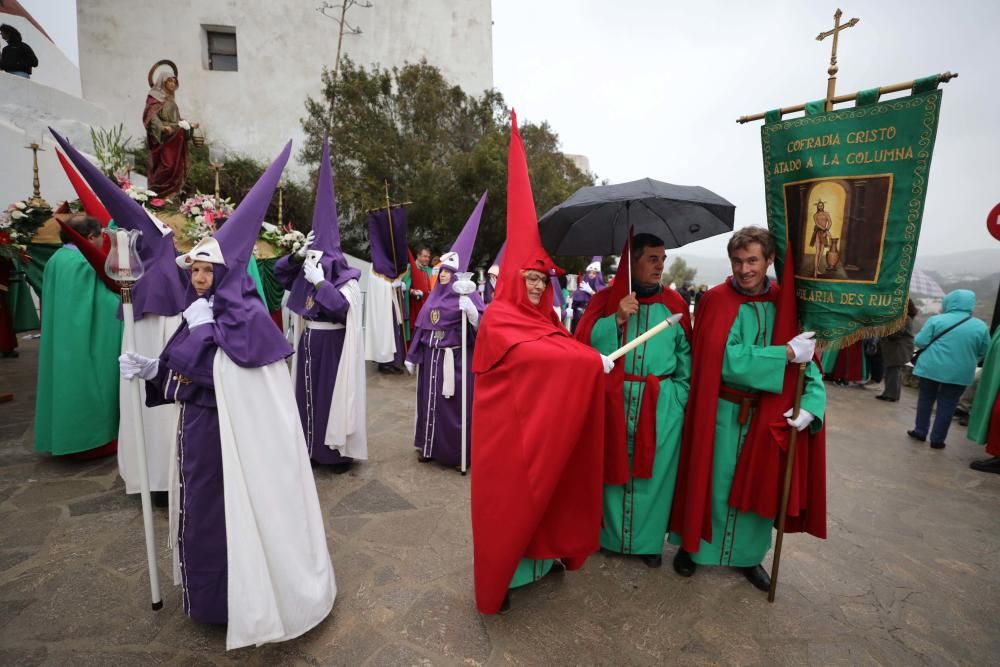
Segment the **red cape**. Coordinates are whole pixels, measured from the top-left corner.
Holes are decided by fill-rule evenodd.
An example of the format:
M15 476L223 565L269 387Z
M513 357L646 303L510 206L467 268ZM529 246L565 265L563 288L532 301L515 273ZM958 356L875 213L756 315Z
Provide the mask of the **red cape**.
M723 357L728 336L741 304L756 301L779 301L780 291L776 285L763 295L744 296L734 290L728 280L705 293L699 306L692 347L692 380L669 530L681 536L683 550L697 552L701 540L712 541L712 477L715 429L703 427L716 422ZM764 394L751 422L748 435L738 460L729 504L743 511L752 511L767 518L776 518L781 492L785 454L780 442L787 442L788 428L781 413L791 407L798 367L787 365L783 394ZM825 431L809 436L808 430L799 433L786 532L805 530L825 538ZM793 308L778 308L773 340L789 339L796 334L793 290L787 290ZM793 323L789 334L788 319Z
M608 485L625 485L636 471L634 462L631 468L628 461L627 432L624 398L624 363L623 358L616 363L612 372L607 376L605 386L604 473L604 483ZM589 345L593 328L597 321L616 312L623 292L612 284L608 289L603 290L592 297L577 326L575 337L583 344ZM639 299L640 304L662 303L672 313L683 313L681 324L689 341L691 340L692 328L689 309L681 296L674 289L664 288L660 293L653 296ZM655 432L655 403L651 410L644 405L640 412L640 423L636 433ZM655 441L649 445L655 449Z
M473 428L471 497L476 605L482 614L497 613L521 558L560 558L569 570L579 569L590 554L598 550L602 510L602 442L591 434L604 430L603 370L596 352L572 339L554 314L552 285L544 293L540 304L530 304L521 270L531 268L550 275L555 268L540 242L524 152L513 113L508 169L507 247L494 300L484 314L477 338L473 360L476 380L472 411ZM565 388L573 387L576 419L557 419L565 410Z

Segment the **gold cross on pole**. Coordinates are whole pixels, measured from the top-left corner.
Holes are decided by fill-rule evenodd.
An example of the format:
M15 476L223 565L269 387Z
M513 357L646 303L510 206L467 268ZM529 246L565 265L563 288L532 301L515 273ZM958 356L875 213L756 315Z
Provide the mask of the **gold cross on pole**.
M839 24L843 12L838 8L834 15L835 22L834 28L828 31L822 32L816 37L817 41L821 41L827 37L833 35L830 65L828 69L829 74L825 107L826 112L832 111L833 105L833 99L835 95L836 75L838 71L837 60L837 51L839 32L848 28L855 26L861 20L857 18L853 18L843 25Z

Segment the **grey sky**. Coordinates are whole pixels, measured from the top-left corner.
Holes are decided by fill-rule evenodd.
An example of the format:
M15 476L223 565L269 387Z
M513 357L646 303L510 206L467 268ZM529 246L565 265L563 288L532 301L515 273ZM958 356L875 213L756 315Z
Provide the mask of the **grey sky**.
M737 224L765 223L759 123L740 126L733 121L737 116L824 97L830 46L814 40L817 33L832 27L834 3L775 1L736 3L708 0L698 2L563 0L493 0L494 82L522 117L533 121L547 120L560 135L565 152L586 154L598 176L617 183L643 177L708 187L737 204ZM985 231L985 215L1000 199L1000 67L995 32L1000 20L1000 3L992 1L943 3L926 1L881 0L842 5L846 19L857 15L862 23L842 33L839 52L838 94L949 70L962 74L946 86L919 249L920 254L942 254L998 245ZM20 0L72 59L76 61L75 0ZM722 240L710 240L684 248L686 253L706 255L722 252Z

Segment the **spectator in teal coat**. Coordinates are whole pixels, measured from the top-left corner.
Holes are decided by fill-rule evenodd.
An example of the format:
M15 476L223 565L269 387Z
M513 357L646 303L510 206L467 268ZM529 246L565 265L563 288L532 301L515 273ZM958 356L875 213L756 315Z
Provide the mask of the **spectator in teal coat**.
M932 448L943 449L949 426L962 393L974 379L976 366L986 353L990 342L988 327L982 320L972 317L976 295L970 290L958 289L947 294L943 301L942 313L929 318L913 341L922 350L913 372L920 382L915 427L907 433L911 438L923 442L929 434ZM931 427L931 413L936 403L936 410L933 425Z

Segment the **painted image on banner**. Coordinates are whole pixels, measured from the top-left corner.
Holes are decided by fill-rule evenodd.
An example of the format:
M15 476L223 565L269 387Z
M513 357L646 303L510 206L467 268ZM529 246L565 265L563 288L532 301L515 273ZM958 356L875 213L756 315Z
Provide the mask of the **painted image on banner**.
M828 177L784 184L784 199L788 236L792 249L797 277L825 281L877 283L884 250L884 241L893 180L891 173L866 176Z

